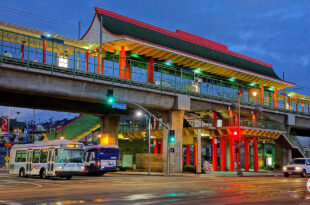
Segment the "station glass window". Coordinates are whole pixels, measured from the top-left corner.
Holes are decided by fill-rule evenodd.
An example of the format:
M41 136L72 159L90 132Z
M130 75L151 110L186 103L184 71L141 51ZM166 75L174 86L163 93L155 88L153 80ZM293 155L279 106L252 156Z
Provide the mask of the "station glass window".
M39 163L40 157L40 150L36 149L38 150L34 150L33 153L33 157L32 162L35 163Z

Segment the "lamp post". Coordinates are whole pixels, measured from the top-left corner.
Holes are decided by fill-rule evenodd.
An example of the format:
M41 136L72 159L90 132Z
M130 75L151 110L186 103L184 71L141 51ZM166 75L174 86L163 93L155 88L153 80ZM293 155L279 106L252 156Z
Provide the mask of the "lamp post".
M151 175L151 117L147 115L145 115L148 119L148 135L147 133L148 137L148 175ZM141 117L143 115L142 111L137 111L136 115L137 117Z

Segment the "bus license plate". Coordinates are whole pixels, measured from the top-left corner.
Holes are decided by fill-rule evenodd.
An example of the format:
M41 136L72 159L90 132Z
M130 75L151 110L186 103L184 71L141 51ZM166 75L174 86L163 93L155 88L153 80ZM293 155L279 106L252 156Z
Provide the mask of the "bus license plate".
M101 166L106 167L112 167L116 166L116 160L101 160Z
M292 173L290 170L289 174L291 175Z

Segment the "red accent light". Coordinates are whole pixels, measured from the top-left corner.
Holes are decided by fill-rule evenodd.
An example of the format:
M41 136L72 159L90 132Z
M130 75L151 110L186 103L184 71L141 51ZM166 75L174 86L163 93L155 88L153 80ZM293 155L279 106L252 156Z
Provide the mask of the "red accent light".
M12 144L10 143L5 143L5 147L9 147L8 148L12 147Z
M237 130L236 132L235 130L233 133L234 136L237 136L238 134Z
M100 166L101 164L100 160L99 162L98 160L96 163L96 166Z

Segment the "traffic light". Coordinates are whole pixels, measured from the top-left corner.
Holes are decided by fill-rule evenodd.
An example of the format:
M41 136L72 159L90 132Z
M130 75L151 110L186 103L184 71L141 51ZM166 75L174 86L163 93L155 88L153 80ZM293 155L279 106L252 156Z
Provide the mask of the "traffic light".
M169 130L169 141L170 143L174 143L175 141L175 131L173 130Z
M107 92L107 98L106 99L108 104L113 104L115 100L113 94L113 90L112 89L108 89Z

